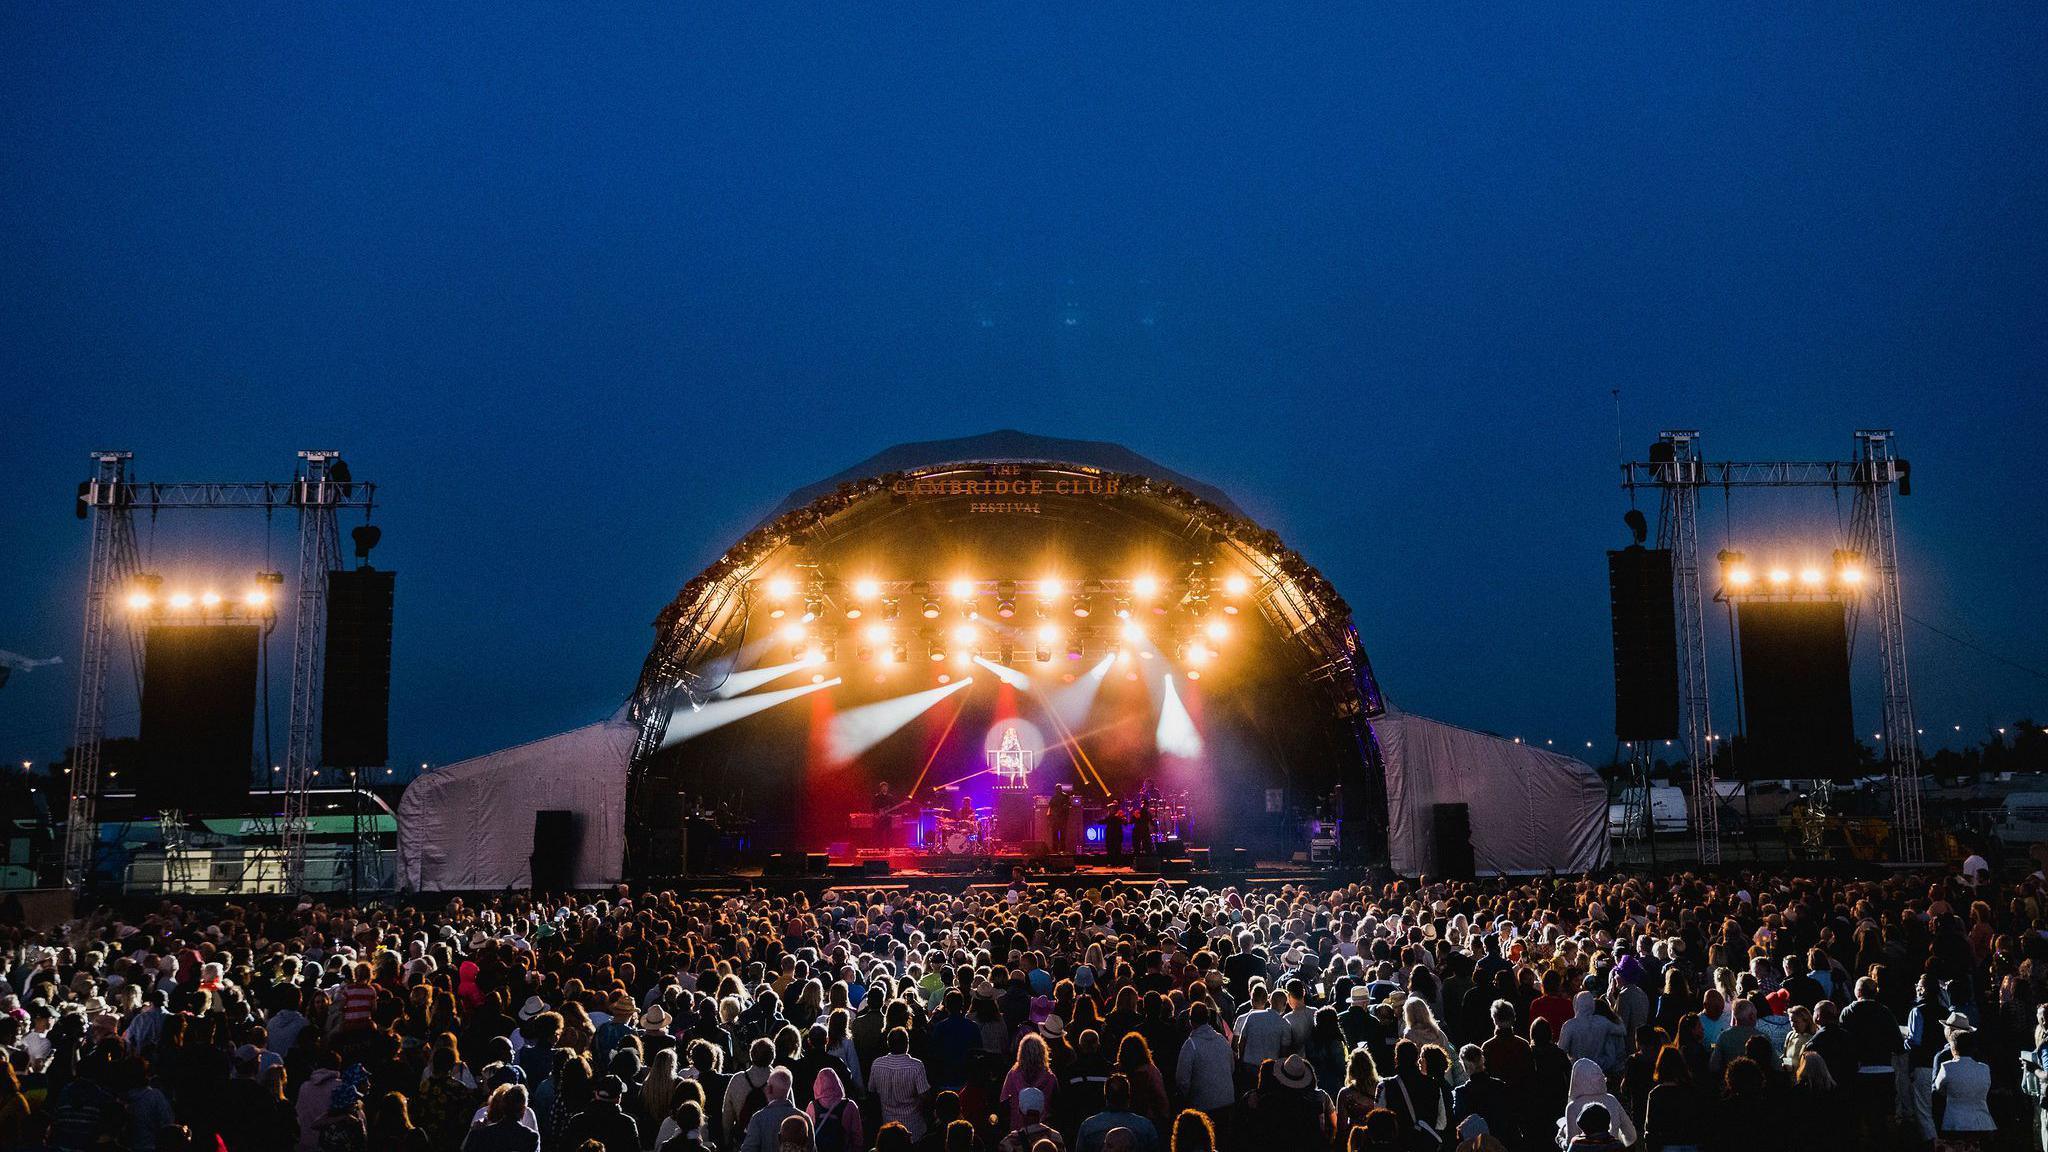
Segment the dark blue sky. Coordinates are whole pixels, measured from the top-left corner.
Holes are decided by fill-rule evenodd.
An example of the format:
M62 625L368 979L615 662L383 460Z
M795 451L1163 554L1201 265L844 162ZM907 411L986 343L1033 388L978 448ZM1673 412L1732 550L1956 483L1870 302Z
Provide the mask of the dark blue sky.
M2048 10L2040 6L1321 6L808 6L397 5L381 11L14 3L0 17L0 649L66 658L0 691L0 755L53 757L67 740L86 538L68 503L93 447L131 447L147 479L284 477L298 447L340 447L385 490L383 563L400 569L393 756L439 762L597 717L630 688L658 606L786 492L896 442L1005 428L1117 441L1224 488L1325 570L1349 598L1391 698L1408 708L1507 733L1602 743L1611 723L1603 549L1623 541L1611 388L1621 387L1631 450L1665 427L1701 427L1713 457L1846 456L1855 426L1894 426L1917 471L1902 511L1909 611L2025 666L2048 665L2048 498L2039 479L2048 313ZM2048 683L1916 626L1910 635L1922 722L1975 729L2048 708ZM166 521L151 537L156 568L244 572L262 561L261 525L212 533ZM1833 504L1738 498L1732 524L1750 546L1833 539ZM1865 632L1860 727L1876 726Z

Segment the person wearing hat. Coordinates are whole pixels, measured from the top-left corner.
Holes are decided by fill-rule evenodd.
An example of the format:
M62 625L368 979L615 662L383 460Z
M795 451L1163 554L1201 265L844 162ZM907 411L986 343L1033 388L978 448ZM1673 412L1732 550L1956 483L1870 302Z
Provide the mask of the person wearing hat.
M597 1140L607 1152L640 1152L638 1123L622 1109L620 1102L625 1089L623 1081L618 1076L606 1075L596 1081L589 1104L572 1121L569 1132L569 1147L578 1147L586 1140ZM787 1092L786 1073L784 1080L785 1097Z
M1307 1148L1327 1146L1334 1128L1334 1107L1329 1095L1316 1085L1314 1071L1308 1060L1296 1052L1270 1064L1270 1083L1266 1080L1263 1068L1260 1085L1251 1092L1253 1120L1262 1142L1277 1148Z
M1035 1152L1041 1141L1049 1141L1054 1148L1064 1152L1065 1143L1059 1132L1045 1123L1046 1111L1046 1097L1038 1088L1026 1088L1018 1093L1016 1103L1020 1118L998 1144L998 1152Z
M1946 1058L1936 1067L1932 1077L1932 1089L1943 1096L1945 1106L1940 1127L1943 1133L1990 1133L1997 1129L1988 1107L1988 1094L1991 1084L1991 1069L1977 1057L1981 1050L1980 1035L1964 1013L1955 1010L1942 1022L1948 1041Z

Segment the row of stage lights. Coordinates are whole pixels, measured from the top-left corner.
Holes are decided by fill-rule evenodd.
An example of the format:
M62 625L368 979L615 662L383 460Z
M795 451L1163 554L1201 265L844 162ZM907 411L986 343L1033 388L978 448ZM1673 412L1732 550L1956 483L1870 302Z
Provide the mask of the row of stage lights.
M932 663L942 663L950 657L964 667L979 657L1008 665L1027 658L1048 664L1063 646L1068 660L1079 661L1089 653L1092 628L1068 632L1051 623L1040 623L1032 633L1012 638L989 635L982 626L968 621L951 628L951 647L938 629L919 629L917 637ZM886 623L871 623L862 628L855 653L858 661L897 664L909 661L910 639ZM1230 627L1219 619L1211 619L1201 627L1199 636L1174 639L1173 659L1189 668L1192 679L1199 679L1199 670L1217 656L1217 646L1229 637ZM795 662L818 665L837 660L837 638L822 630L817 636L804 623L792 622L784 625L777 636L790 646ZM1147 629L1136 619L1124 619L1117 628L1115 642L1107 647L1122 664L1134 658L1153 659L1154 653L1147 645Z
M1043 620L1059 614L1060 601L1077 620L1093 617L1099 600L1107 599L1116 617L1129 619L1134 603L1147 606L1156 614L1166 614L1172 605L1160 596L1162 585L1157 577L1142 573L1117 588L1098 580L1080 583L1069 596L1067 581L1052 576L1029 584L1029 598L1033 617ZM950 598L959 614L970 620L980 618L981 585L969 579L953 579L941 587L925 581L913 582L899 590L917 603L919 613L925 620L937 620L946 614L945 600ZM876 578L861 578L837 587L841 594L838 609L847 620L859 620L871 611L887 622L897 620L905 596ZM830 604L825 583L815 580L801 587L794 577L778 576L764 582L770 618L780 620L789 615L801 590L802 622L810 623L824 616ZM992 587L996 617L1007 620L1017 616L1024 591L1015 581L996 581ZM1234 572L1221 580L1224 614L1237 615L1241 600L1253 589L1250 579ZM1209 581L1198 577L1189 580L1185 600L1186 611L1197 618L1206 614L1209 606Z
M275 611L276 587L282 584L282 573L261 571L253 584L238 596L225 595L214 589L195 591L179 589L164 593L162 577L147 575L139 578L126 593L123 602L129 612L187 616L240 614L256 616L267 615Z
M1722 567L1722 586L1725 594L1739 596L1797 593L1814 594L1830 593L1845 595L1860 591L1866 579L1861 554L1849 550L1834 550L1831 568L1808 562L1795 567L1789 564L1773 562L1760 569L1750 564L1744 552L1724 550L1717 555Z

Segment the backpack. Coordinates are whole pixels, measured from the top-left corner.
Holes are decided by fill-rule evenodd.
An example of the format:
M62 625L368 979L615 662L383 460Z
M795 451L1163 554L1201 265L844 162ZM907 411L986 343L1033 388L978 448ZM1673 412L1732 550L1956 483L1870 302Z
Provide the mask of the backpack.
M847 1131L843 1121L844 1110L851 1106L851 1101L842 1099L818 1119L813 1139L814 1152L852 1152L847 1147Z
M737 1129L743 1133L754 1115L766 1105L767 1099L765 1090L766 1082L754 1083L748 1075L749 1090L740 1107L737 1120ZM743 1071L742 1076L747 1076Z

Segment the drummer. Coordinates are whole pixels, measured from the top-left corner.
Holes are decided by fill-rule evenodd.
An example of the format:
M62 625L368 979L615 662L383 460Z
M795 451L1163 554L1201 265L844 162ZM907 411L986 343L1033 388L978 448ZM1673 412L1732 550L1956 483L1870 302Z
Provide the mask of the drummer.
M955 814L955 818L962 821L971 822L976 819L977 814L971 797L963 792L960 798L959 806Z

